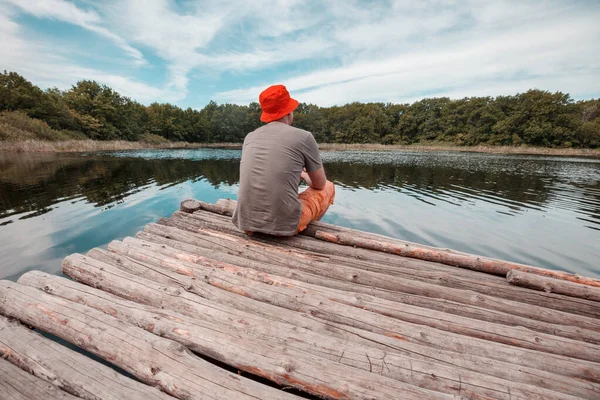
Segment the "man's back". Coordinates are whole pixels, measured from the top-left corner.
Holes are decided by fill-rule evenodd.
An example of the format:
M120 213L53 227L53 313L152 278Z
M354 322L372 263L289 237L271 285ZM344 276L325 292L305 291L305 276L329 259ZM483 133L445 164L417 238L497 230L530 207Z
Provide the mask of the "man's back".
M319 151L315 140L311 133L276 121L263 126L246 136L243 147L240 171L240 184L237 207L233 216L233 223L244 231L261 232L285 236L294 235L297 231L302 209L298 196L298 189L301 171L305 167L309 173L322 167Z

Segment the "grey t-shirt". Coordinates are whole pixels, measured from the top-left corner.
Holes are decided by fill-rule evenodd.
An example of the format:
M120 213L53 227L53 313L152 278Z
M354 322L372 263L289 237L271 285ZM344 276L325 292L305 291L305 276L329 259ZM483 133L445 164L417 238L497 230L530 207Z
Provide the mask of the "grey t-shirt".
M233 223L239 228L245 231L261 232L275 235L290 236L296 234L301 215L301 205L298 199L298 188L303 167L309 172L321 169L322 163L317 144L311 133L280 122L271 122L248 134L244 141L240 169L240 183L237 206L233 216Z

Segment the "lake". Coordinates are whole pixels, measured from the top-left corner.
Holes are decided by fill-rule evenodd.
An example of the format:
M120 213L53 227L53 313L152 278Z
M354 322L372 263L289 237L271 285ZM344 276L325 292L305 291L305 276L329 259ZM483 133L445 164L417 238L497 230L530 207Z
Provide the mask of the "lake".
M336 203L322 219L327 222L387 235L410 241L596 277L600 277L600 159L445 152L348 152L323 152L327 176L337 184ZM213 202L220 198L236 198L239 175L240 150L199 149L78 154L0 154L0 278L16 280L24 272L34 269L59 274L62 257L75 252L84 253L94 247L105 246L112 240L133 235L146 224L167 216L178 209L181 199L192 198Z

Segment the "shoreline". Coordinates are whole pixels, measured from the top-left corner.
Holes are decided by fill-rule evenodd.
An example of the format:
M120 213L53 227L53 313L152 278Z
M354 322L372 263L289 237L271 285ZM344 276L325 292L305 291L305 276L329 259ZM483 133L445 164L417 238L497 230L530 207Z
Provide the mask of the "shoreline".
M189 149L212 148L241 149L241 143L201 143L173 142L157 144L153 144L142 142L132 142L119 140L112 141L77 140L59 141L26 140L16 142L0 141L0 151L16 153L67 153L105 151L119 151L153 149ZM457 146L440 144L434 145L418 145L349 144L323 143L318 145L321 151L424 151L441 152L471 152L495 154L553 155L558 156L577 156L600 157L600 149L558 148L503 146L488 146L484 145L470 146Z

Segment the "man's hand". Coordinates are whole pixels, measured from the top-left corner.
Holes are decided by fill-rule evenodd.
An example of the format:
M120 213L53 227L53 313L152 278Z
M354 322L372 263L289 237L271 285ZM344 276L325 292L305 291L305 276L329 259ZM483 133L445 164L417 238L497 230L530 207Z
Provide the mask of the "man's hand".
M306 171L305 168L301 173L300 178L306 182L308 186L312 186L312 181L310 177Z
M315 189L320 190L324 189L327 181L325 173L323 167L315 171L309 173L304 170L301 174L301 178L304 179L309 186Z

